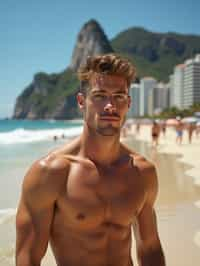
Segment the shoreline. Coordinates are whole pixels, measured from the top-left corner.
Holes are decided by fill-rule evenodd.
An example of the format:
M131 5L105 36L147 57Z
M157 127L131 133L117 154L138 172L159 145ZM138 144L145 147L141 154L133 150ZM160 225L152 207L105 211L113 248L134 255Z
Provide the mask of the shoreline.
M195 185L200 186L200 162L198 161L198 157L200 160L200 136L198 139L194 134L193 138L193 142L189 145L187 138L187 132L184 132L183 137L183 143L180 145L175 143L176 134L175 133L174 129L170 128L167 128L166 136L165 137L161 135L160 139L159 140L159 144L157 148L155 148L158 153L163 154L174 154L179 156L178 161L183 163L188 164L191 166L189 170L186 171L186 174L194 179L194 181ZM140 133L136 135L134 130L133 127L129 133L128 138L133 137L137 140L145 142L148 145L152 146L151 143L151 126L147 125L142 125L140 131Z
M138 151L134 146L137 143L140 147L140 153L155 164L157 169L161 191L155 206L156 210L159 230L167 261L167 265L174 266L187 266L199 264L200 260L200 254L199 250L200 246L200 214L199 210L200 206L200 165L199 161L200 155L200 138L194 137L192 144L188 143L187 135L184 131L183 144L179 145L175 143L176 136L175 131L171 129L167 129L167 133L165 137L161 136L158 147L153 147L151 143L151 126L147 125L142 125L139 134L136 134L133 126L126 137L122 142L129 143L133 142L136 143L130 147ZM162 173L161 177L159 174L160 168L163 168ZM164 159L163 163L159 162L159 157ZM187 257L182 255L187 251ZM173 172L174 174L173 179L171 176Z

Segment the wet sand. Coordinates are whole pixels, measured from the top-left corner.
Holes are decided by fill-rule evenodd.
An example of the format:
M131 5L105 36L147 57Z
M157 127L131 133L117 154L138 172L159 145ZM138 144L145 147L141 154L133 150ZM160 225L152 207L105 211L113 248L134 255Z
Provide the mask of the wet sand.
M159 233L166 258L167 265L172 266L185 266L200 265L200 259L199 235L200 225L200 210L195 206L195 202L198 202L200 195L200 187L195 185L192 178L184 173L188 170L193 168L192 166L178 161L181 156L179 155L163 153L159 153L156 149L144 142L135 140L129 140L127 142L132 148L142 154L156 165L159 183L159 194L156 203L156 209Z

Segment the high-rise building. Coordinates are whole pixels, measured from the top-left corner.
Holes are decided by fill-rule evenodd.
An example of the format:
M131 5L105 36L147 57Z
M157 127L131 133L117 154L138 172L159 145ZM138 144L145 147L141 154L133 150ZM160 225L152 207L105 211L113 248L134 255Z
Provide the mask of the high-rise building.
M169 77L169 95L170 93L169 99L170 97L169 101L169 105L170 107L174 106L174 76L172 73Z
M150 77L143 77L140 82L140 93L139 98L140 96L139 105L139 115L142 116L146 115L151 113L152 111L153 106L151 105L153 104L152 99L152 93L153 89L157 86L157 82L154 78Z
M161 82L160 83L159 82L155 88L154 87L153 94L153 114L161 112L162 110L168 107L169 107L169 85Z
M184 74L185 64L182 64L175 66L174 70L173 79L173 106L175 106L181 109L183 105L183 100L184 82Z
M184 81L183 101L183 108L188 108L195 103L200 103L200 54L198 54L194 59L190 59L185 61Z
M169 80L170 88L170 107L175 106L181 109L188 108L195 103L200 103L200 54L197 54L194 59L189 59L184 62L184 64L177 65L174 69L174 71L173 75L170 75L170 82Z
M134 117L138 117L139 115L139 101L140 97L139 99L140 91L140 84L136 83L132 83L130 87L130 89L129 93L131 97L131 103L128 114L126 115L130 118Z

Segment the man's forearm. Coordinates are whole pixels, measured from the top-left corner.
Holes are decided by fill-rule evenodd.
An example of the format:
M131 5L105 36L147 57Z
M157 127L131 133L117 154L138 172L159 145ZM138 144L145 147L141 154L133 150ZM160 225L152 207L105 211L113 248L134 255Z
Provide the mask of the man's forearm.
M31 255L26 254L26 255L24 254L20 256L16 256L16 266L41 266L41 263L40 262L36 262L32 257Z
M164 254L161 248L156 250L152 250L150 251L139 255L139 266L166 266Z

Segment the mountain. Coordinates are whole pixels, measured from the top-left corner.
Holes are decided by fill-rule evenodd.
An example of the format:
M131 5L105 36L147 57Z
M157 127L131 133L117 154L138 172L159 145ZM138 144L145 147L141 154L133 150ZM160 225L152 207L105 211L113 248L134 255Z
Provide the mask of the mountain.
M111 40L111 44L113 48L116 52L121 54L129 58L136 66L137 70L137 74L139 77L148 76L152 76L159 80L168 81L168 77L173 71L174 66L184 62L184 60L194 56L195 54L200 53L200 36L192 35L186 35L175 33L155 33L139 27L135 27L124 31L118 34L115 38Z
M136 66L138 79L144 76L152 76L159 80L168 81L168 77L173 71L174 66L178 64L200 52L200 36L192 35L186 35L175 33L158 33L152 32L140 27L134 27L126 30L120 33L109 42L109 41L100 25L94 20L89 20L82 28L78 35L72 56L71 63L62 73L52 74L47 74L43 72L37 73L29 86L19 96L16 101L13 118L18 119L70 119L81 116L77 107L75 95L79 87L79 83L76 76L76 72L80 65L85 62L86 58L91 55L108 53L114 51L130 59Z
M70 70L71 69L76 72L78 70L79 66L85 63L86 62L86 58L91 55L102 54L106 53L113 52L113 50L108 39L107 38L103 30L99 24L94 20L91 20L85 24L82 29L78 35L76 44L74 49L70 66Z
M89 20L82 28L78 35L75 47L73 53L70 65L61 73L49 75L43 72L37 73L31 83L22 93L17 99L15 106L13 118L17 119L70 119L81 116L76 104L76 93L79 87L79 83L76 76L76 72L80 65L85 62L87 57L91 55L108 53L113 51L109 41L100 25L94 20Z

